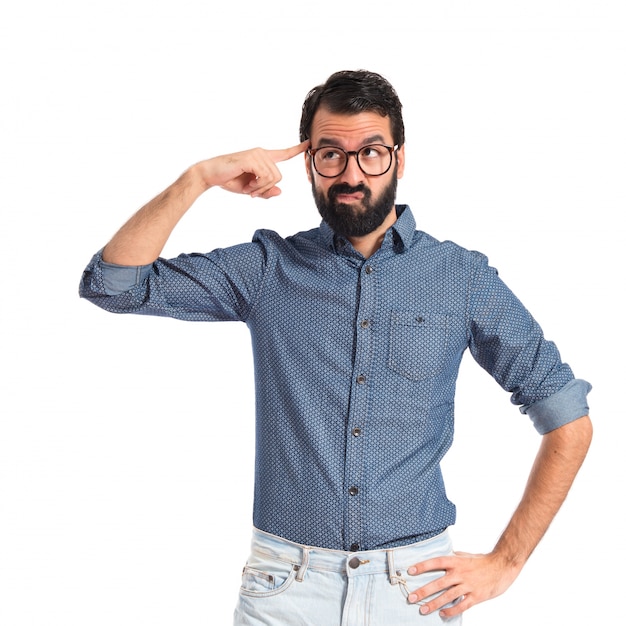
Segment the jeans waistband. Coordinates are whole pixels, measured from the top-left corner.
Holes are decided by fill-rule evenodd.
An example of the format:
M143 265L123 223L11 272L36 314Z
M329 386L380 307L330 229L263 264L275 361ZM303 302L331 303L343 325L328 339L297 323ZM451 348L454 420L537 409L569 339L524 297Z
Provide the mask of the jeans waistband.
M386 573L396 574L397 570L405 570L410 566L425 559L452 553L452 544L447 530L436 536L421 542L394 548L353 552L328 549L296 543L254 528L252 540L252 552L292 564L302 570L310 569L336 572L361 573L365 574ZM301 570L300 575L305 573Z

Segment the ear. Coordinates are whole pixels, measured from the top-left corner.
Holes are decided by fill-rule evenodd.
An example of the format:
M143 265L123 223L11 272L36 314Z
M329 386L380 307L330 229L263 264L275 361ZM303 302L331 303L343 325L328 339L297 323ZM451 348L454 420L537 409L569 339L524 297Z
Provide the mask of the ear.
M304 155L305 165L307 176L309 183L313 184L313 175L311 169L311 160L308 154L305 150Z
M403 144L397 151L396 155L397 161L397 175L398 179L402 178L404 172L405 160L405 145Z

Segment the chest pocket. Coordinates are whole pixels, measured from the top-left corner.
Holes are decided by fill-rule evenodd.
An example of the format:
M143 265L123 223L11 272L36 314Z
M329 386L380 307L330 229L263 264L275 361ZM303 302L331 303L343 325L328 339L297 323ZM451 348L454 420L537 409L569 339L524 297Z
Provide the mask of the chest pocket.
M451 320L448 316L442 314L426 313L392 312L391 317L390 343L388 364L392 370L411 380L422 380L435 376L443 370L450 340Z

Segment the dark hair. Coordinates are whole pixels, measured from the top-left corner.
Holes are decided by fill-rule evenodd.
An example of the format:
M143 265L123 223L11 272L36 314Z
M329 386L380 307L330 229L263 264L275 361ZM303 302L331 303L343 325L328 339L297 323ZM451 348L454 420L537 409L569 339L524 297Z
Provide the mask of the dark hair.
M379 74L363 70L348 70L337 72L331 75L325 83L314 88L307 94L302 109L302 115L300 125L300 142L310 138L311 125L316 112L321 106L333 113L342 114L356 114L369 111L376 111L383 117L389 116L394 143L401 147L404 143L404 127L401 110L402 106L395 90L389 82Z

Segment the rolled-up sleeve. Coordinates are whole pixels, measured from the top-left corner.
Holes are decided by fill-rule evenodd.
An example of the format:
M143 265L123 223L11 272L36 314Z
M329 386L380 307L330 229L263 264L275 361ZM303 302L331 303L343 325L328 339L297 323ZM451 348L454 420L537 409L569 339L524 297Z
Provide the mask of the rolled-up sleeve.
M104 290L107 295L118 295L140 284L143 280L147 278L151 270L151 265L137 266L123 266L100 261L100 265Z
M79 288L79 295L107 311L115 313L126 313L169 317L191 321L245 321L262 286L267 264L268 251L260 240L203 253L183 254L171 259L160 258L150 265L138 266L121 266L103 261L101 251L95 254L83 272Z
M580 379L573 379L557 392L546 398L529 405L522 405L519 410L530 417L536 429L540 434L544 434L590 413L586 395L591 391L592 387L587 381Z
M470 326L471 332L470 349L477 362L492 375L503 388L511 393L511 403L520 406L521 412L528 415L539 433L544 434L587 414L588 410L586 397L592 386L582 379L576 379L569 365L563 362L555 344L545 338L538 323L499 277L497 271L488 265L485 260L476 275L470 300Z

